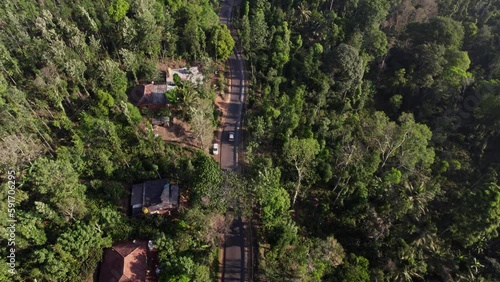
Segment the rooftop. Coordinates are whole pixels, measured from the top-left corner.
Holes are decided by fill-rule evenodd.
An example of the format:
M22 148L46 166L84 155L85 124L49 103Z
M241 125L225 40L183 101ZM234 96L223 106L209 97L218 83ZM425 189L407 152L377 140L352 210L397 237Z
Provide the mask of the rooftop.
M166 81L167 81L167 84L174 84L173 75L174 77L174 74L180 75L179 76L182 81L188 80L195 84L203 84L204 75L199 71L198 67L189 67L191 68L168 69Z
M128 241L124 241L116 244L111 248L104 250L103 259L100 270L99 281L104 282L146 281L147 269L148 268L147 261L147 241L136 241L132 242Z
M161 179L159 180L147 181L140 184L133 185L131 197L132 215L139 215L145 213L158 213L163 210L173 209L177 209L179 205L179 187L175 184L170 184L169 179Z
M150 105L165 105L169 103L164 93L175 88L176 86L169 85L163 84L148 84L144 85L139 85L135 87L130 91L129 96L129 101L135 105L139 106Z

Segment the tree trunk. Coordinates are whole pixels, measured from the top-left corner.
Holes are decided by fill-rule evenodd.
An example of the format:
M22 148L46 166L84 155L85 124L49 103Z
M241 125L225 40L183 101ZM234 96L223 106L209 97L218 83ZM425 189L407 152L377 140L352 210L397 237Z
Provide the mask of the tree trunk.
M300 169L296 166L296 168L298 175L298 179L295 190L294 196L292 202L292 208L293 208L296 202L297 197L299 193L302 179L302 174Z

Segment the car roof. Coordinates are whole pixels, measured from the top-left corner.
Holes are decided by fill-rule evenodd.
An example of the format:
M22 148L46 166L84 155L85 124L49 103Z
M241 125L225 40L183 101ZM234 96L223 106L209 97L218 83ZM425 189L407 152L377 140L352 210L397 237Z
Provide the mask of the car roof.
M218 143L214 143L213 146L214 148L218 148Z

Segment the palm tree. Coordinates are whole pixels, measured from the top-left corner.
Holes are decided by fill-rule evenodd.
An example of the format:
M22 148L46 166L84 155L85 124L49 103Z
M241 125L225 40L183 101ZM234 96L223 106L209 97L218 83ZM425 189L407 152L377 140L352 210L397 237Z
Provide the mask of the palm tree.
M415 184L407 180L404 184L404 189L405 189L411 204L412 209L414 210L414 214L417 219L422 215L426 214L428 210L427 204L435 197L435 193L426 189L426 184L428 184L424 178L421 182L414 185Z
M397 261L393 269L390 274L391 278L391 281L406 282L414 281L414 277L415 278L423 279L423 274L426 270L426 265L424 261L424 255L422 251L408 244L401 238L399 245L397 253Z
M186 119L190 110L190 108L194 106L198 100L198 97L197 92L194 88L191 83L187 82L184 82L181 92L179 107L182 113L183 118Z
M297 8L297 17L299 21L299 23L303 23L308 21L309 20L312 13L308 8L305 2L302 2Z
M418 248L421 248L429 252L437 252L439 249L439 238L436 233L431 230L427 229L422 229L424 230L420 230L418 237L412 242L412 245Z

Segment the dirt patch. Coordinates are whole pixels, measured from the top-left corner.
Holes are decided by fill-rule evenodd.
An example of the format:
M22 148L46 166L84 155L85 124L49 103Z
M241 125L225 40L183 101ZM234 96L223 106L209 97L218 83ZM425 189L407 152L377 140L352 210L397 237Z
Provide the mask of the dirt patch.
M177 143L181 145L184 145L193 147L200 148L193 136L190 126L188 123L174 117L169 124L161 125L153 125L153 132L161 137L163 141Z
M178 60L165 60L158 62L157 66L160 71L167 71L169 67L170 68L172 69L185 67L187 64L185 60L180 59Z
M224 97L220 95L217 95L215 101L215 105L216 109L220 111L222 114L219 118L218 123L219 125L214 133L214 139L220 142L221 140L221 135L226 121L226 117L228 112L229 103L230 95L227 95L227 97Z

